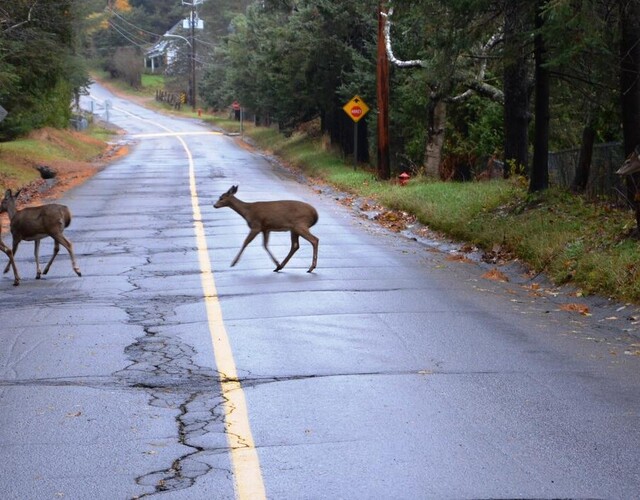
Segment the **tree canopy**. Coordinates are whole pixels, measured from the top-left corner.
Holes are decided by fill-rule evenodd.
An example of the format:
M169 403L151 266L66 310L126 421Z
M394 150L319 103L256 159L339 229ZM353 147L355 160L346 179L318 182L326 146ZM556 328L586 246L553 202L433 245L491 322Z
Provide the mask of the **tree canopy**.
M42 1L28 0L15 0L0 7L0 103L8 112L8 116L0 125L0 140L11 138L35 128L46 126L67 126L73 94L88 82L83 60L76 52L77 33L75 26L79 17L78 4L73 0Z
M378 12L384 11L388 25L387 51L390 57L389 138L392 168L438 175L443 178L468 178L491 158L505 160L505 174L521 174L543 180L532 183L532 190L546 187L546 151L584 146L583 160L594 141L624 141L626 150L633 149L640 123L637 87L640 7L632 0L418 0L409 2L380 0L207 0L196 7L206 26L196 37L199 98L208 106L220 110L237 100L261 123L276 123L285 133L315 119L331 142L347 154L352 154L352 123L341 107L357 93L373 110L361 122L359 160L367 162L376 142ZM174 0L16 0L0 7L0 102L10 113L0 127L0 140L46 124L60 125L68 119L70 96L88 82L83 57L118 75L125 59L142 71L142 52L163 38L164 34L187 15L188 8ZM575 189L582 189L585 180L576 176ZM176 71L175 79L186 79L187 71ZM183 42L179 61L189 57Z
M509 0L423 0L412 2L362 0L268 0L255 2L233 19L228 34L221 37L206 62L199 92L210 106L220 108L237 99L259 115L267 116L287 131L317 116L333 140L349 153L349 140L343 140L349 123L343 123L340 106L356 93L375 108L367 120L375 120L376 15L379 7L389 14L392 51L396 59L418 61L411 67L391 66L390 140L395 168L421 171L427 161L431 137L442 134L441 154L435 158L441 173L447 161L456 168L480 165L488 156L512 161L506 170L528 175L536 134L535 124L536 74L548 75L548 149L562 149L580 146L586 126L593 130L594 141L621 140L619 78L619 29L623 0L548 0L535 3ZM535 39L544 42L544 59L535 59ZM443 103L441 126L432 120L439 101ZM374 126L369 128L370 145L375 144Z

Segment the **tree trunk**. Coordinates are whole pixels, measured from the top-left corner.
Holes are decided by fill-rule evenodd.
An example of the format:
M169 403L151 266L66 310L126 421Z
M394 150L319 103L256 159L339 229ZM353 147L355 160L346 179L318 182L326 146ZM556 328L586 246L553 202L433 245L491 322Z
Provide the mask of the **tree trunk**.
M548 164L549 114L550 86L549 70L545 67L546 59L546 50L544 37L540 31L545 23L541 12L547 0L537 0L536 27L537 32L534 38L535 76L535 123L534 154L529 187L529 192L535 192L547 189L549 181Z
M428 108L428 130L425 154L425 159L424 174L428 177L438 177L440 172L441 157L445 136L446 110L446 104L439 96L432 96Z
M640 142L640 43L638 43L638 35L640 31L640 2L627 0L619 0L621 25L620 24L621 39L620 43L621 59L620 75L622 119L625 155L629 155ZM627 191L635 209L637 226L636 233L640 235L640 192L637 191L636 186L640 186L640 175L634 174L627 179Z
M505 162L504 175L506 179L511 173L523 175L527 172L528 160L529 93L529 84L527 59L525 42L522 36L526 29L526 14L522 0L505 0L505 10L504 33L505 38L504 95L504 158Z
M571 188L575 193L583 193L586 189L589 180L592 158L593 148L596 136L596 132L591 117L588 121L583 130L581 147L580 151L574 179Z

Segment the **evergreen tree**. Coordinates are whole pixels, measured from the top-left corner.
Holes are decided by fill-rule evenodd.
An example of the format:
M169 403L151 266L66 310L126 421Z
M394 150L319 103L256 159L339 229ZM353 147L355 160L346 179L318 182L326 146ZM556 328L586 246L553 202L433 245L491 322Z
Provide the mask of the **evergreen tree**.
M620 43L620 88L625 155L630 154L640 143L640 5L634 0L619 0L621 42ZM628 177L628 195L635 209L637 226L636 233L640 236L640 174L636 173Z
M10 113L0 125L0 140L5 140L39 127L47 126L66 127L71 115L71 104L73 96L89 81L82 61L75 54L79 16L76 2L72 0L58 0L54 2L28 2L24 0L16 0L3 7L0 23L0 76L8 85L2 85L0 92L1 104Z

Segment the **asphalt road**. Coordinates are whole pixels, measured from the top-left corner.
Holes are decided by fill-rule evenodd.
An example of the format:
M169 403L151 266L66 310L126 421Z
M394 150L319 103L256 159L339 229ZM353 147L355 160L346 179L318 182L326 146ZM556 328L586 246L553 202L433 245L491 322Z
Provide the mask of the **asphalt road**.
M73 274L68 255L62 249L48 276L36 281L31 243L22 243L17 260L24 281L16 289L9 274L0 278L0 491L3 499L120 499L153 497L172 499L361 499L636 498L640 497L640 340L637 308L591 298L592 317L560 309L561 302L584 302L544 283L539 287L512 267L512 280L506 284L481 277L488 267L457 260L425 243L386 231L338 202L329 189L308 187L257 152L195 120L178 119L146 110L94 86L91 93L95 113L106 118L105 99L110 101L109 120L126 130L132 152L62 199L75 216L65 234L74 242L82 277ZM311 231L321 240L317 270L308 274L312 248L307 242L279 274L257 238L233 269L229 265L249 231L243 219L229 208L215 210L211 204L232 185L239 185L238 197L246 201L294 199L315 205L321 218ZM271 236L270 248L281 260L289 249L289 235L278 233ZM47 260L53 247L43 240L41 260Z

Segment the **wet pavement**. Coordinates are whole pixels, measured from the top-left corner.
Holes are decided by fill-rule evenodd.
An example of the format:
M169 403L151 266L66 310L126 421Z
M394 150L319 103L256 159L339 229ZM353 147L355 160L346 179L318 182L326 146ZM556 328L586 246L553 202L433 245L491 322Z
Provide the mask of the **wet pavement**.
M132 152L63 197L75 216L65 234L73 241L83 277L75 276L63 249L46 277L34 280L31 243L23 243L17 259L24 281L15 289L8 274L0 279L0 441L3 464L0 485L4 498L254 498L303 499L530 498L633 498L640 489L639 465L640 355L636 307L596 298L580 299L509 262L499 268L511 277L508 283L482 277L495 266L453 258L461 248L447 241L434 245L391 232L336 201L335 194L306 185L260 153L239 147L237 141L193 120L180 120L134 106L96 86L92 90L96 113L104 113L104 98L111 100L110 120L127 130ZM212 203L232 185L239 185L238 198L248 201L298 198L316 206L321 218L311 231L320 239L318 269L308 274L312 247L305 241L284 270L276 274L259 237L248 247L236 267L228 267L249 231L243 219L230 209L213 210ZM269 248L280 259L288 252L290 240L286 233L273 233ZM588 301L591 316L561 308L563 304ZM40 259L45 260L53 245L43 241ZM227 341L233 359L219 355ZM237 421L246 412L247 429Z

